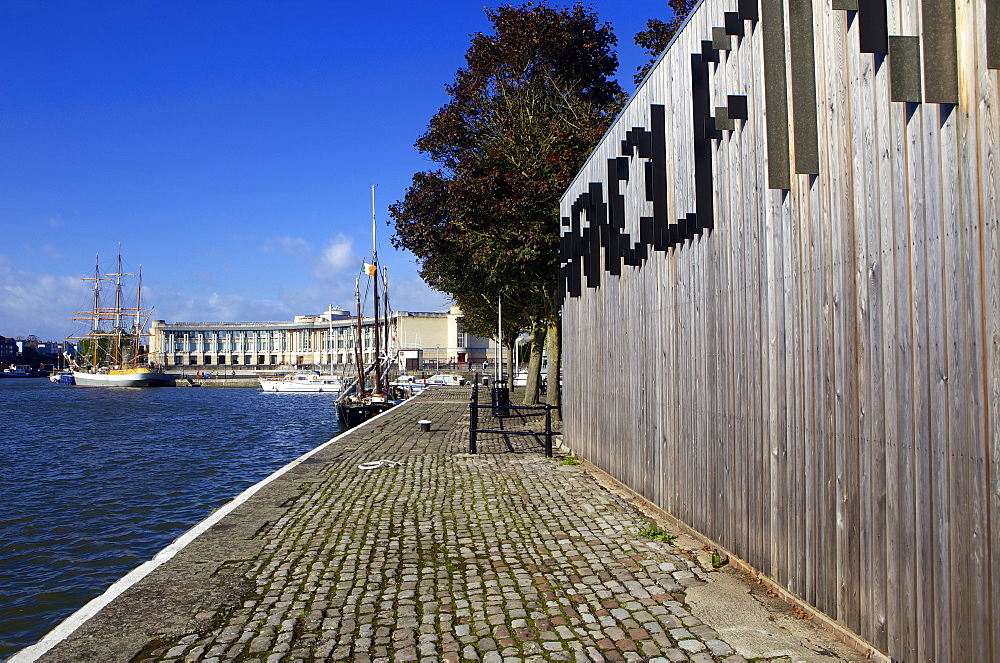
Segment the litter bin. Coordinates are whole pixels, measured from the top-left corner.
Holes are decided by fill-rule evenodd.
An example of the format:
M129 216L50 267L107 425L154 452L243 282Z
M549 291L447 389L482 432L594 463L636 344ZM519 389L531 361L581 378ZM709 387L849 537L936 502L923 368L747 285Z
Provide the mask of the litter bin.
M497 417L506 416L508 412L507 408L510 404L510 393L505 380L495 381L491 391L491 399L493 410L493 415Z

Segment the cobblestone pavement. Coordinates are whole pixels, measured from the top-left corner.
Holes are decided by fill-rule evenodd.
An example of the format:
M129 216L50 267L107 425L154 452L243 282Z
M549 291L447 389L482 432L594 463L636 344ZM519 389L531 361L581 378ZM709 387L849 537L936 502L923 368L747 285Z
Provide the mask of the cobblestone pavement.
M713 629L694 616L685 600L685 588L703 582L709 572L670 544L638 535L648 523L621 498L601 487L582 465L564 465L536 451L467 455L468 389L440 387L333 443L203 534L201 559L180 556L126 593L42 660L97 660L96 656L145 661L480 661L490 663L545 661L744 661ZM358 464L383 458L403 464L364 471ZM416 421L433 419L432 432L421 433Z

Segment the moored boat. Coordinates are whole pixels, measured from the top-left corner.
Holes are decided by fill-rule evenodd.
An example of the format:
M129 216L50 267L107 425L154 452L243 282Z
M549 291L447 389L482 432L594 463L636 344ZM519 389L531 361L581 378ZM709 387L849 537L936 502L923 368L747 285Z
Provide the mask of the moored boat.
M48 380L54 383L68 385L75 385L75 379L71 370L65 370L51 373Z
M389 383L390 388L395 389L400 396L407 398L417 395L426 389L427 385L426 381L422 379L417 379L413 376L402 374L393 381Z
M279 377L259 377L259 383L264 392L297 392L328 393L339 394L343 389L343 384L340 376L329 374L322 374L317 371L310 372L299 372Z
M362 307L360 293L360 282L356 281L357 327L355 354L358 370L358 376L336 401L337 417L345 430L358 425L394 406L397 402L388 395L388 373L391 363L388 358L388 347L384 356L381 351L380 340L380 320L378 260L376 232L375 189L373 185L372 190L372 265L365 263L362 273L373 277L373 320L374 360L368 370L364 368L363 359ZM366 376L372 372L373 382L369 391Z
M0 377L5 378L21 378L44 377L50 374L48 371L37 369L28 365L12 365L0 372Z
M81 386L141 387L149 387L164 386L173 381L160 371L152 368L139 366L134 367L116 368L103 366L92 372L77 370L72 371L72 378L75 384Z
M137 274L123 273L121 254L119 250L116 273L100 275L99 261L95 266L94 278L82 279L94 282L92 307L90 311L79 312L74 320L84 320L90 322L90 330L85 336L69 337L79 342L80 354L69 359L75 384L82 386L127 387L153 387L173 384L173 380L159 369L148 365L141 341L145 325L152 313L141 308L141 265ZM124 277L137 277L134 307L124 301ZM113 280L115 284L113 306L102 303L100 283Z
M428 378L424 381L426 385L461 386L465 384L465 379L456 374L437 374Z

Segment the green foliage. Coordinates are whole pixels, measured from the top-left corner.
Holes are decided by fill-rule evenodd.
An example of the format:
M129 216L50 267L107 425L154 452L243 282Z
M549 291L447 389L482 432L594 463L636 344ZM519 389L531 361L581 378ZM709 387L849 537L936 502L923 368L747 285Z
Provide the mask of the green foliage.
M111 356L114 340L108 336L100 336L102 337L88 338L80 340L77 347L77 356L82 364L87 364L91 362L99 364Z
M438 165L437 169L415 174L404 198L389 209L395 224L394 246L409 250L417 257L424 280L433 287L452 296L465 313L465 329L478 335L496 337L496 298L502 297L507 338L556 316L555 298L559 260L559 198L623 104L624 94L612 77L617 67L613 30L582 4L553 8L541 2L485 9L495 34L476 33L466 54L466 64L447 88L449 102L439 110L415 145Z
M560 465L579 465L580 463L579 459L573 456L570 456L565 458L560 461Z
M698 0L670 0L668 4L672 11L672 18L667 22L657 19L649 19L646 26L646 30L639 32L634 39L635 44L643 48L650 57L647 63L639 67L633 78L637 86L641 83L660 55L668 45L693 9L697 4Z
M646 527L638 532L639 535L655 540L667 543L672 543L677 537L676 535L672 534L652 523L647 523Z

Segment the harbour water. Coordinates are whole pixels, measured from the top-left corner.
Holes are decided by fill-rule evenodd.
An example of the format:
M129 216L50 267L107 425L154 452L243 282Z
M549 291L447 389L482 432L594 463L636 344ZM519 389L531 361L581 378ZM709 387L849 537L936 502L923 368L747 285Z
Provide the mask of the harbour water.
M254 389L108 389L55 385L43 379L0 379L0 660L37 641L55 625L237 494L340 432L331 394L266 394Z

